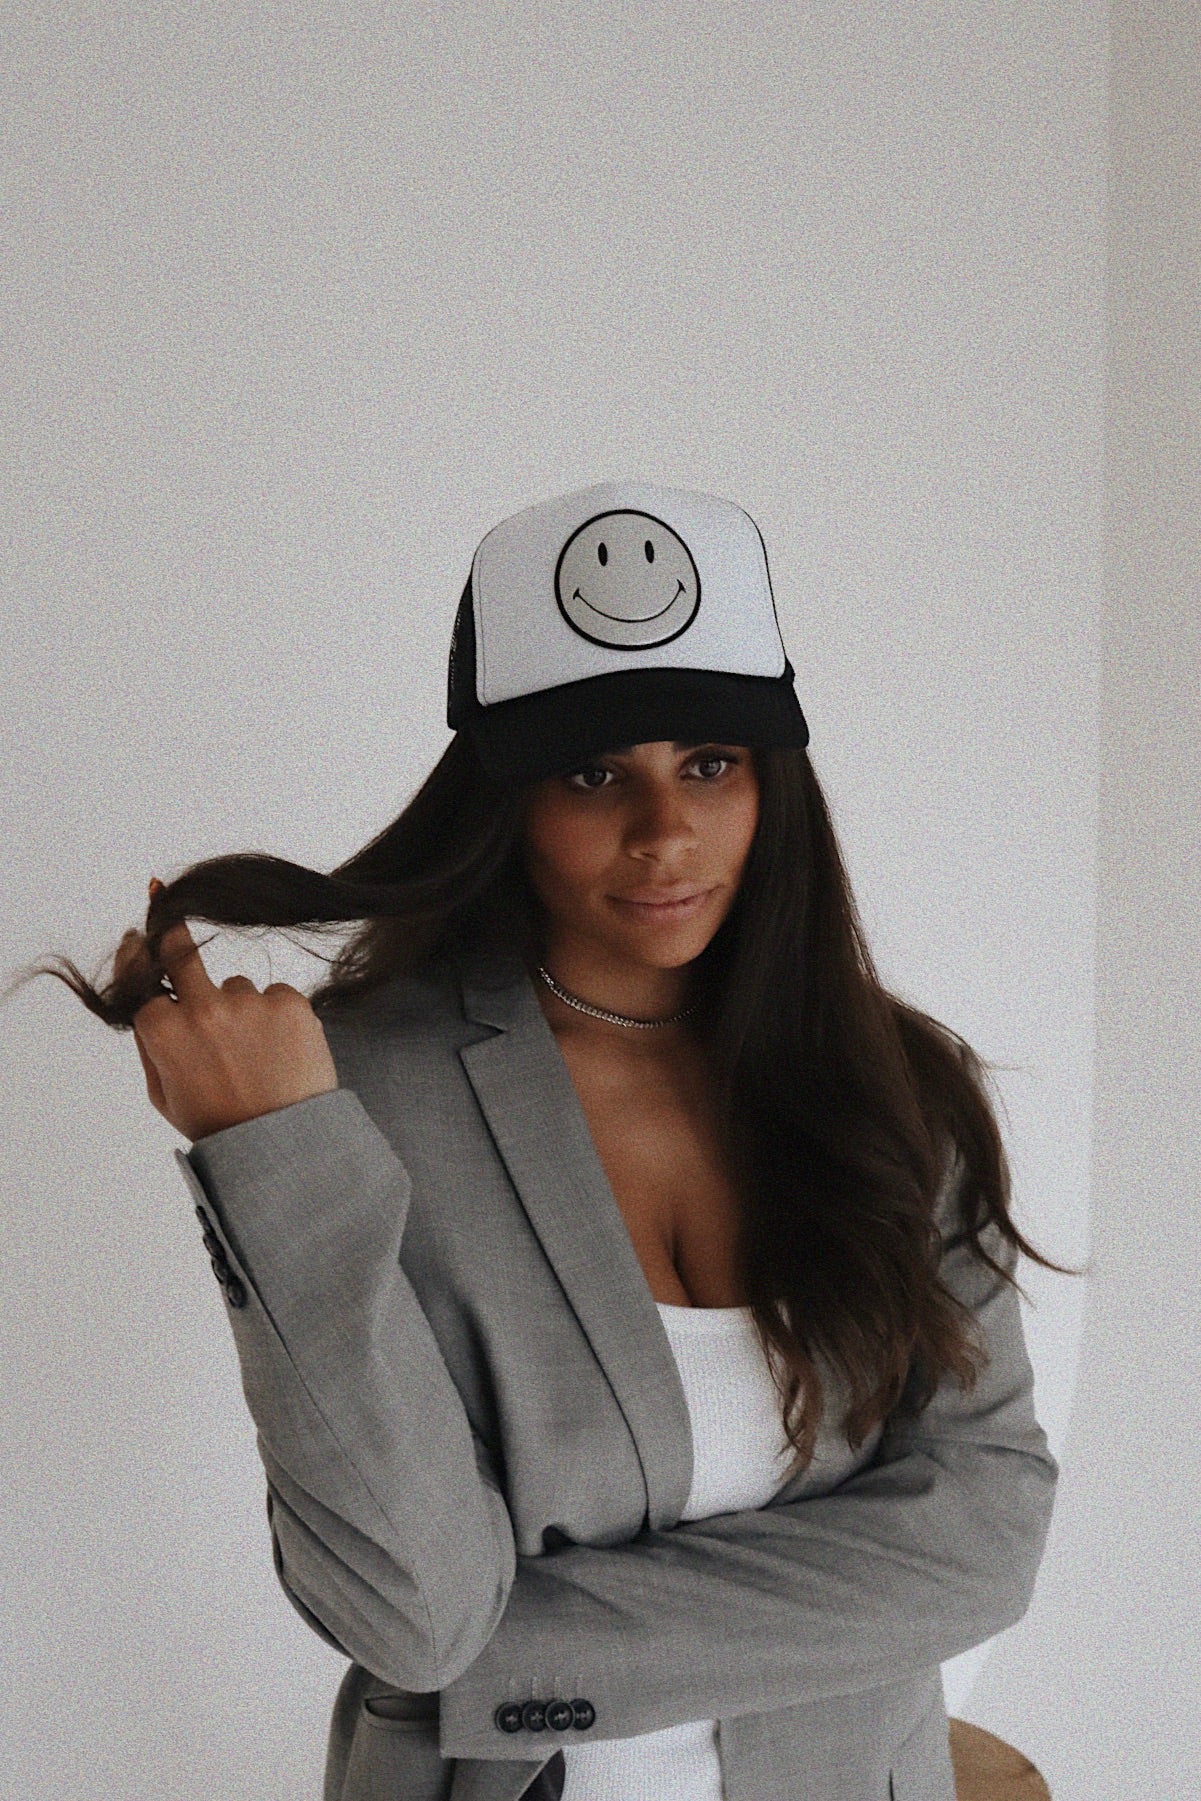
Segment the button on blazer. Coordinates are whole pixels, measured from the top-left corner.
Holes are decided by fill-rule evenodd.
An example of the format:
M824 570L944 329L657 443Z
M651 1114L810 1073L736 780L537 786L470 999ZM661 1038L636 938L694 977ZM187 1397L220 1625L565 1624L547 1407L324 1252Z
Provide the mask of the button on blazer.
M761 1508L682 1522L693 1458L688 1406L663 1324L592 1139L566 1064L519 959L473 957L386 984L346 1009L321 1012L340 1086L200 1139L175 1154L192 1194L224 1299L264 1468L275 1571L306 1623L351 1660L332 1708L323 1801L555 1801L563 1789L563 1747L715 1717L726 1801L955 1801L940 1664L1012 1626L1028 1609L1051 1518L1058 1468L1036 1416L1017 1294L974 1255L963 1233L961 1159L950 1158L940 1192L941 1279L970 1310L990 1362L968 1396L948 1376L917 1420L888 1417L853 1454L839 1429L847 1392L820 1361L827 1404L814 1460ZM990 1223L982 1242L1012 1272L1018 1254Z

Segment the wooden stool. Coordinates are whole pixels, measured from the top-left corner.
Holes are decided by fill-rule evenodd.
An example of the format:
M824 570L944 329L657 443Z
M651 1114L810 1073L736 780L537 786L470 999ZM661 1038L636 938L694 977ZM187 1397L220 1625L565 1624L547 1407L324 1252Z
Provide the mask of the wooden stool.
M952 1716L949 1722L950 1749L958 1801L1051 1801L1050 1789L1036 1767L1017 1749L975 1724Z

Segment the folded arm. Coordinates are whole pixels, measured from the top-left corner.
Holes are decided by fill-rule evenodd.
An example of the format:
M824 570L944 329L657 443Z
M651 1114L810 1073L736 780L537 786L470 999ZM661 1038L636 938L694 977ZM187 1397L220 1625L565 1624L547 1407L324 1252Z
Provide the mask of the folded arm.
M828 1493L644 1532L617 1547L569 1545L539 1557L517 1556L516 1576L498 1626L477 1660L441 1692L440 1744L444 1756L531 1756L550 1735L524 1729L504 1734L493 1719L498 1700L584 1696L597 1711L590 1738L625 1737L698 1719L758 1712L866 1690L937 1665L1016 1623L1028 1608L1051 1519L1058 1467L1032 1409L1033 1377L1022 1332L1018 1293L945 1231L941 1279L972 1311L991 1361L968 1396L948 1376L917 1420L889 1418L872 1461ZM1012 1273L1017 1254L991 1225L981 1236L990 1254Z

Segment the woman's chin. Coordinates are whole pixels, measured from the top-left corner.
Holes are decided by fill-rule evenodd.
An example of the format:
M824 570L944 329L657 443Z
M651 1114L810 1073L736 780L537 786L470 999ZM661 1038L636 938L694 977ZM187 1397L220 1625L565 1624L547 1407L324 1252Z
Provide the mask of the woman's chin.
M676 968L693 961L703 952L716 933L717 924L695 920L670 925L665 922L624 931L617 939L607 933L606 937L615 954L649 967L662 968Z

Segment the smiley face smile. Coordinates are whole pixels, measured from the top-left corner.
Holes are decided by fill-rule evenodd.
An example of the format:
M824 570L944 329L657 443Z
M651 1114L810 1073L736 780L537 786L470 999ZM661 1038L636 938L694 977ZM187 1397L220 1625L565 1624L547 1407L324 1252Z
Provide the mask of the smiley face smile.
M609 614L586 599L577 587L574 591L572 598L577 599L592 612L604 618L624 623L620 615ZM675 603L679 594L685 591L684 583L678 580L676 593L663 609L656 613L642 616L642 623L663 617Z

